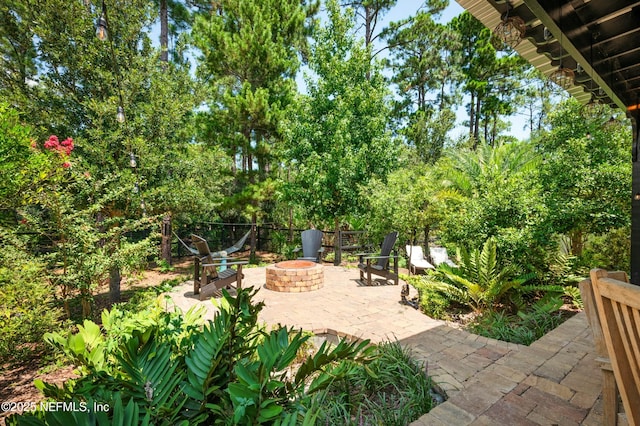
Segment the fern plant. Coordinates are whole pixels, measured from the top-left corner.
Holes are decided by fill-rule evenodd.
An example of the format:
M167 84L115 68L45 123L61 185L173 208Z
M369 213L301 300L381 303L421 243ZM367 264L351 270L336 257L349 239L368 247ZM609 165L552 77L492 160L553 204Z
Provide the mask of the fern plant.
M481 251L476 249L469 252L464 249L458 249L458 267L454 267L444 264L440 265L430 280L430 284L451 299L459 303L466 304L478 313L492 308L506 300L508 295L521 288L523 284L535 277L533 273L517 276L518 270L512 265L502 266L498 265L495 239L489 238L485 243Z

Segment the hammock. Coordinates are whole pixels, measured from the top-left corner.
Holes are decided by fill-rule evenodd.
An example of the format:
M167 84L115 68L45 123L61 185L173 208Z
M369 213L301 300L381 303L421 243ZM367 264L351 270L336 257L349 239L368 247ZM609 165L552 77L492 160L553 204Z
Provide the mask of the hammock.
M222 257L221 254L223 251L228 255L235 252L240 250L244 245L251 232L249 231L241 237L235 244L224 250L218 252L210 253L214 257ZM200 255L199 254L198 250L193 248L184 241L174 232L173 233L179 241L192 255L196 256Z

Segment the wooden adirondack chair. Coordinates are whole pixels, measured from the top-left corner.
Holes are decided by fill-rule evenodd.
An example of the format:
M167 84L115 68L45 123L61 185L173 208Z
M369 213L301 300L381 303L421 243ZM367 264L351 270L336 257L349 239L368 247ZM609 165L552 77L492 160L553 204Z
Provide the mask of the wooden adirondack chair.
M360 281L369 286L373 285L371 275L376 275L381 276L388 280L393 280L394 284L398 285L399 280L398 269L398 261L399 257L394 247L399 233L395 231L388 234L385 238L381 246L381 250L379 255L364 253L359 254L359 262L358 267L360 271ZM390 255L393 250L394 254ZM366 273L366 282L365 280Z
M301 234L302 242L302 247L298 247L294 249L294 253L298 253L302 249L302 257L297 258L301 260L309 260L320 264L322 254L324 251L322 244L323 232L315 229L304 230Z
M622 401L626 418L629 425L640 425L640 286L633 285L620 280L621 275L607 272L601 269L595 269L590 272L591 281L599 318L606 347L620 397ZM615 424L615 418L611 422Z
M211 253L206 240L196 235L192 235L192 241L199 253L195 257L194 282L194 294L199 294L200 300L204 300L218 293L221 288L229 288L234 282L236 288L241 288L242 280L244 276L242 273L242 266L249 263L246 261L233 261L229 262L225 257L218 257L222 252ZM224 270L220 267L227 267Z

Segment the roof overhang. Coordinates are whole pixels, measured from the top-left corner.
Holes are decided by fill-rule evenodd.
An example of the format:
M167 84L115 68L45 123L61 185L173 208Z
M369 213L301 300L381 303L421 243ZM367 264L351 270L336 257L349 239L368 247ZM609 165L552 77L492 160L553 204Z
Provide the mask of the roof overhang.
M509 9L509 16L517 15L523 19L527 27L525 37L514 49L544 74L548 76L561 65L575 72L575 81L566 91L583 103L587 103L593 96L601 101L628 111L637 110L640 103L640 1L563 0L455 0L490 29L494 29L500 22L504 13Z

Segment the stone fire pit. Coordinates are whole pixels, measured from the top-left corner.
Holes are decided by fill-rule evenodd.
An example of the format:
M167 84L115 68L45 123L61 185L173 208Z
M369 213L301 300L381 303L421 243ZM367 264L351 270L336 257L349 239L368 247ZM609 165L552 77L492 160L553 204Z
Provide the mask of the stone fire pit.
M317 290L323 287L324 281L323 266L314 262L303 260L292 260L280 262L266 267L266 288L272 290L282 292L305 292Z

